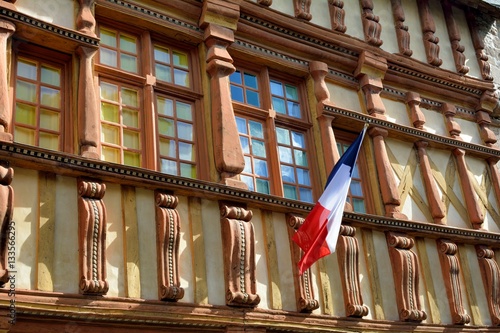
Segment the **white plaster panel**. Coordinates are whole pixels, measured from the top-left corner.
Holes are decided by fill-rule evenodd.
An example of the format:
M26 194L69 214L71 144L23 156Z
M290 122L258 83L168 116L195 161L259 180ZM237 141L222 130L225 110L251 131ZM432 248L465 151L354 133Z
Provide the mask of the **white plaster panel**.
M335 106L346 109L354 111L361 112L361 108L359 96L357 90L352 89L336 84L332 82L326 82L327 86L330 96L330 100Z
M467 245L460 247L460 255L464 257L467 261L470 269L472 284L469 288L468 292L474 294L476 299L475 307L477 307L477 313L479 314L481 322L471 322L471 324L480 325L485 325L489 326L493 324L492 323L488 308L488 302L486 297L485 290L482 278L478 260L475 248L473 245ZM470 314L470 310L467 312Z
M140 188L136 188L136 208L138 228L139 256L140 283L141 291L141 298L146 299L158 299L157 259L156 238L155 200L153 191Z
M17 0L15 4L16 8L21 12L28 15L39 19L43 21L67 28L71 29L75 29L76 11L79 10L75 0L46 0L42 1L36 0Z
M404 24L408 26L408 31L410 34L410 48L413 52L411 57L413 58L427 64L425 48L423 41L422 29L419 15L418 11L417 2L414 0L401 0L402 6L404 11L405 19Z
M363 300L363 304L367 306L369 309L368 315L362 318L369 319L373 319L374 310L373 305L373 299L371 291L372 286L371 285L369 275L369 269L365 259L367 258L362 254L365 252L365 248L362 235L363 229L361 228L356 228L356 238L358 242L359 252L359 278L361 295Z
M446 171L450 158L453 158L450 151L446 150L436 149L431 147L427 147L426 150L428 156L432 166L433 163L435 167L431 168L435 171L438 171L445 179Z
M56 205L54 233L53 283L55 292L75 293L79 292L78 226L78 192L76 179L70 177L56 176L56 190L55 195Z
M468 169L474 178L478 185L481 185L483 181L484 176L487 171L487 169L486 171L487 165L484 159L480 159L472 156L465 155L466 164Z
M422 128L427 132L438 135L445 136L445 137L449 136L442 113L436 111L421 107L421 110L424 115L425 119L425 123Z
M451 204L450 203L446 212L446 225L454 227L467 229L470 228L469 223L461 217L456 208ZM460 196L461 198L461 194L460 192Z
M11 184L13 188L15 196L15 206L13 210L13 221L15 224L15 234L16 260L15 264L17 272L16 277L16 289L36 289L35 280L37 261L36 246L37 242L39 214L38 209L39 202L38 197L38 172L26 169L16 168L12 183Z
M264 241L264 233L263 229L261 212L257 209L252 209L253 215L251 222L253 224L255 240L255 253L256 275L256 292L260 297L261 300L258 308L267 309L273 308L270 303L269 290L268 286L270 282L268 276L266 252L266 245Z
M223 263L222 242L220 222L220 213L218 205L216 201L202 200L202 224L205 243L205 258L207 274L208 304L225 305L225 285L224 278L221 278L221 273L223 277Z
M409 116L406 104L402 102L386 98L382 98L383 103L385 107L385 115L387 118L387 120L400 125L408 126L412 126Z
M499 226L500 221L495 221L495 220L492 216L488 210L486 210L485 213L485 217L483 222L481 228L490 232L500 233L500 224ZM497 213L498 215L498 209L497 211L496 209ZM493 198L489 198L490 200Z
M177 208L180 219L180 230L179 253L179 271L180 285L184 290L184 298L180 301L194 303L195 279L192 268L193 256L190 244L191 244L192 236L189 217L189 205L188 198L183 196L178 196L179 202Z
M109 286L108 296L126 297L124 280L125 272L124 262L123 229L124 229L123 222L121 188L118 184L106 183L106 192L103 199L107 214L106 232L106 261L107 279Z
M329 9L328 0L316 0L311 3L310 11L312 18L310 22L316 24L325 28L331 30L331 22Z
M440 48L439 56L443 61L441 68L456 72L456 68L453 55L449 37L445 19L441 5L439 1L429 1L429 7L435 23L436 29L435 35L440 39L438 44Z
M271 8L275 10L291 16L294 17L294 11L293 0L282 0L280 1L273 1L270 7Z
M418 167L413 178L413 183L410 189L410 194L406 196L406 199L401 208L402 213L406 215L410 220L426 222L434 222L428 220L425 214L417 204L417 199L411 196L412 193L419 192L420 196L424 202L425 206L428 207L428 203L425 190L421 178L421 173Z
M466 18L466 16L463 10L454 6L453 7L453 15L456 21L457 26L459 30L461 39L460 44L465 47L464 54L466 58L465 63L470 69L467 75L477 78L482 78L481 74L471 35Z
M379 23L382 24L381 38L383 42L381 48L386 51L392 53L399 53L398 41L396 35L396 31L394 27L394 20L390 0L373 0L374 6L373 11L375 15L379 16Z
M344 1L345 19L345 24L347 28L345 33L350 36L358 38L364 41L364 35L362 22L361 15L361 10L360 6L359 1Z
M466 142L477 144L483 144L482 140L480 136L479 128L476 122L471 121L456 117L453 119L460 125L461 131L460 137Z

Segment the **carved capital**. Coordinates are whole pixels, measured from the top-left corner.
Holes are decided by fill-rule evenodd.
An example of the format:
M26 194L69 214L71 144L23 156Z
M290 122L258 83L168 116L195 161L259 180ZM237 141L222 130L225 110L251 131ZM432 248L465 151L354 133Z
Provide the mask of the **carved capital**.
M227 1L219 0L204 0L203 3L202 13L199 22L201 28L205 29L207 25L212 24L227 28L232 30L236 30L236 29L240 14L240 9L239 5Z

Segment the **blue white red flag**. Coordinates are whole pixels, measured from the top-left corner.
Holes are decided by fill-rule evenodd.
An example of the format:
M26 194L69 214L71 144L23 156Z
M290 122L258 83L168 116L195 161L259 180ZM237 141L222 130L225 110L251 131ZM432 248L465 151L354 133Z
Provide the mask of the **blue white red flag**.
M334 252L336 247L345 205L351 181L351 177L357 158L367 128L366 124L361 133L357 138L350 146L335 165L328 179L323 193L311 211L306 218L303 224L294 235L293 241L305 252L298 265L300 275L311 266L316 261L325 256Z

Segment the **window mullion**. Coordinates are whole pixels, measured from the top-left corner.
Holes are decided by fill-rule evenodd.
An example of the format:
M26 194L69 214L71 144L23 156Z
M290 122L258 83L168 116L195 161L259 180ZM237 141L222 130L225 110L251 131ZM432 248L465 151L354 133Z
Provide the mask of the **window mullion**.
M143 126L142 137L144 145L142 150L143 154L143 163L146 168L154 170L158 170L158 162L159 160L157 152L157 132L155 120L155 112L154 108L155 94L154 87L156 83L156 78L154 77L153 66L152 43L150 33L146 30L141 36L141 41L140 62L142 65L142 70L146 78L145 85L143 91L143 97L142 114Z
M276 114L274 110L270 109L266 121L266 130L268 139L269 171L271 184L272 188L271 193L281 197L284 195L283 190L281 173L279 157L278 146L276 134L276 127L275 120Z

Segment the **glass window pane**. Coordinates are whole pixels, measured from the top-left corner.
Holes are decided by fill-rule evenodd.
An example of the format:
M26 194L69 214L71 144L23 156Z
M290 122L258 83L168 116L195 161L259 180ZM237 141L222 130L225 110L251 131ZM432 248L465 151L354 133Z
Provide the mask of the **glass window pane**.
M297 192L295 187L293 186L288 185L284 185L283 188L284 192L284 196L285 198L294 199L298 199L297 196Z
M179 142L179 158L182 160L190 161L194 161L194 145L192 144L181 142Z
M127 52L135 54L137 53L136 46L136 39L132 37L128 36L121 35L120 38L120 49Z
M267 161L258 159L254 159L255 174L262 177L268 177Z
M124 164L127 165L132 166L139 167L141 166L140 159L140 154L136 152L125 151L124 154Z
M263 141L257 140L252 139L252 150L254 155L260 157L266 157L266 153L265 144Z
M250 119L249 123L250 131L250 135L257 138L264 138L263 133L263 125L260 123L255 121L251 121Z
M292 164L293 162L292 151L291 149L286 147L280 146L279 149L279 157L281 162Z
M249 190L252 191L254 191L255 190L253 180L253 178L248 176L242 175L240 175L240 179L247 185Z
M18 80L17 79L16 88L16 98L26 101L35 103L36 101L36 85L34 84Z
M360 178L358 167L355 163L353 170L352 171L352 177L355 178Z
M184 163L180 163L180 175L184 177L192 178L196 178L196 169L195 165Z
M312 191L311 189L301 188L299 188L300 196L300 200L303 201L312 203L313 202Z
M237 125L238 131L240 133L247 134L247 129L246 120L244 118L236 117L235 117Z
M41 89L40 93L41 95L41 99L40 103L43 105L55 108L60 108L61 106L61 98L60 91L58 90L45 87L42 86Z
M22 60L19 60L17 66L17 76L27 78L33 80L37 80L37 67L36 63L34 63Z
M120 143L120 139L119 128L115 126L111 126L106 124L102 124L101 133L101 139L103 142L116 144L119 145Z
M190 124L182 122L178 122L177 125L178 136L179 138L184 140L193 141L193 126Z
M187 69L188 67L188 58L187 54L182 53L177 51L173 51L173 60L174 66L182 67Z
M364 213L366 213L365 204L364 206L364 201L363 199L353 198L352 203L353 208L355 212Z
M158 46L155 45L154 50L154 59L157 61L165 63L170 63L170 57L169 50L166 48L165 48Z
M298 181L299 184L309 186L311 185L310 180L309 170L305 169L298 168L296 169Z
M231 96L232 100L244 103L243 90L241 87L236 87L238 86L231 85Z
M230 80L231 83L242 84L241 74L240 71L237 70L234 72L229 76Z
M116 48L116 33L113 31L106 29L101 28L100 31L100 44L102 44L110 46Z
M14 132L14 141L17 142L30 145L35 145L35 131L33 130L17 126L16 125Z
M191 104L181 102L177 102L176 104L177 118L179 119L190 120L192 121L193 120Z
M255 75L247 73L244 73L244 78L245 86L252 88L257 90L258 88L257 78Z
M244 156L245 165L244 168L243 172L251 174L253 173L252 165L252 161L251 157L247 156Z
M18 123L26 124L27 125L36 126L36 108L33 106L28 105L20 103L16 103L15 120Z
M270 194L270 190L269 181L261 179L256 179L257 192L261 193Z
M297 88L293 86L286 84L285 87L286 94L286 98L289 99L298 100L298 95Z
M249 143L249 139L246 137L240 136L240 141L242 149L244 154L249 154L250 152Z
M104 102L101 102L101 119L105 120L110 122L119 123L119 106Z
M101 47L100 50L100 63L111 67L117 67L117 52L113 50L108 49Z
M134 131L124 130L123 133L123 145L128 148L136 149L140 149L140 140L139 133Z
M257 92L249 90L248 91L247 89L246 94L247 103L254 106L259 107L260 107L260 105L259 96Z
M282 180L285 182L293 183L297 182L295 180L294 168L289 166L281 165Z
M39 147L40 147L53 150L59 150L59 136L53 134L41 132L39 134Z
M171 116L172 118L173 114L173 102L171 99L167 99L162 97L157 97L157 101L158 113L162 115Z
M284 97L283 92L282 84L279 82L271 80L270 82L271 92L272 95L276 95L282 97Z
M171 160L161 159L161 172L174 175L177 175L177 164L176 162Z
M41 110L40 113L40 128L45 129L56 131L59 131L59 123L60 125L59 116L60 115L58 112L54 112L47 110Z
M122 94L122 103L127 106L134 107L138 107L138 95L137 91L130 89L126 88L122 88L121 92Z
M160 118L158 120L159 134L162 135L173 137L175 137L175 134L174 121L170 119Z
M135 56L131 56L126 54L122 54L120 55L121 67L122 69L130 72L137 73L137 59Z
M56 86L60 86L60 70L52 68L45 66L42 65L41 70L41 82L51 85Z
M279 128L276 128L276 131L278 143L288 145L290 145L290 140L289 131L285 129L281 128L277 127Z
M101 94L101 98L104 99L112 101L118 102L118 87L115 85L103 82L101 82L100 88Z
M176 69L174 69L174 83L181 86L188 87L190 86L189 77L188 72L182 70Z
M304 134L292 131L292 143L294 147L305 148L305 138Z
M293 117L297 118L301 118L301 114L300 105L297 103L288 101L287 104L288 110L288 114Z
M160 153L161 155L175 158L177 157L176 150L176 144L174 140L164 139L160 139Z
M363 195L361 184L359 181L355 180L351 180L350 188L351 194L351 195L356 196L362 197Z
M155 70L156 78L161 81L170 82L168 83L172 82L171 68L167 66L159 64L156 64L155 66Z
M125 109L124 109L122 113L123 121L123 125L130 127L136 128L140 128L139 121L139 112L135 110Z
M120 152L118 149L105 146L103 146L102 149L102 154L101 158L105 161L117 163L120 163Z
M307 159L306 152L301 150L294 150L295 162L296 165L301 166L307 167L308 165Z
M277 112L282 114L286 114L286 110L285 101L282 99L276 97L272 97L272 103L273 109Z

